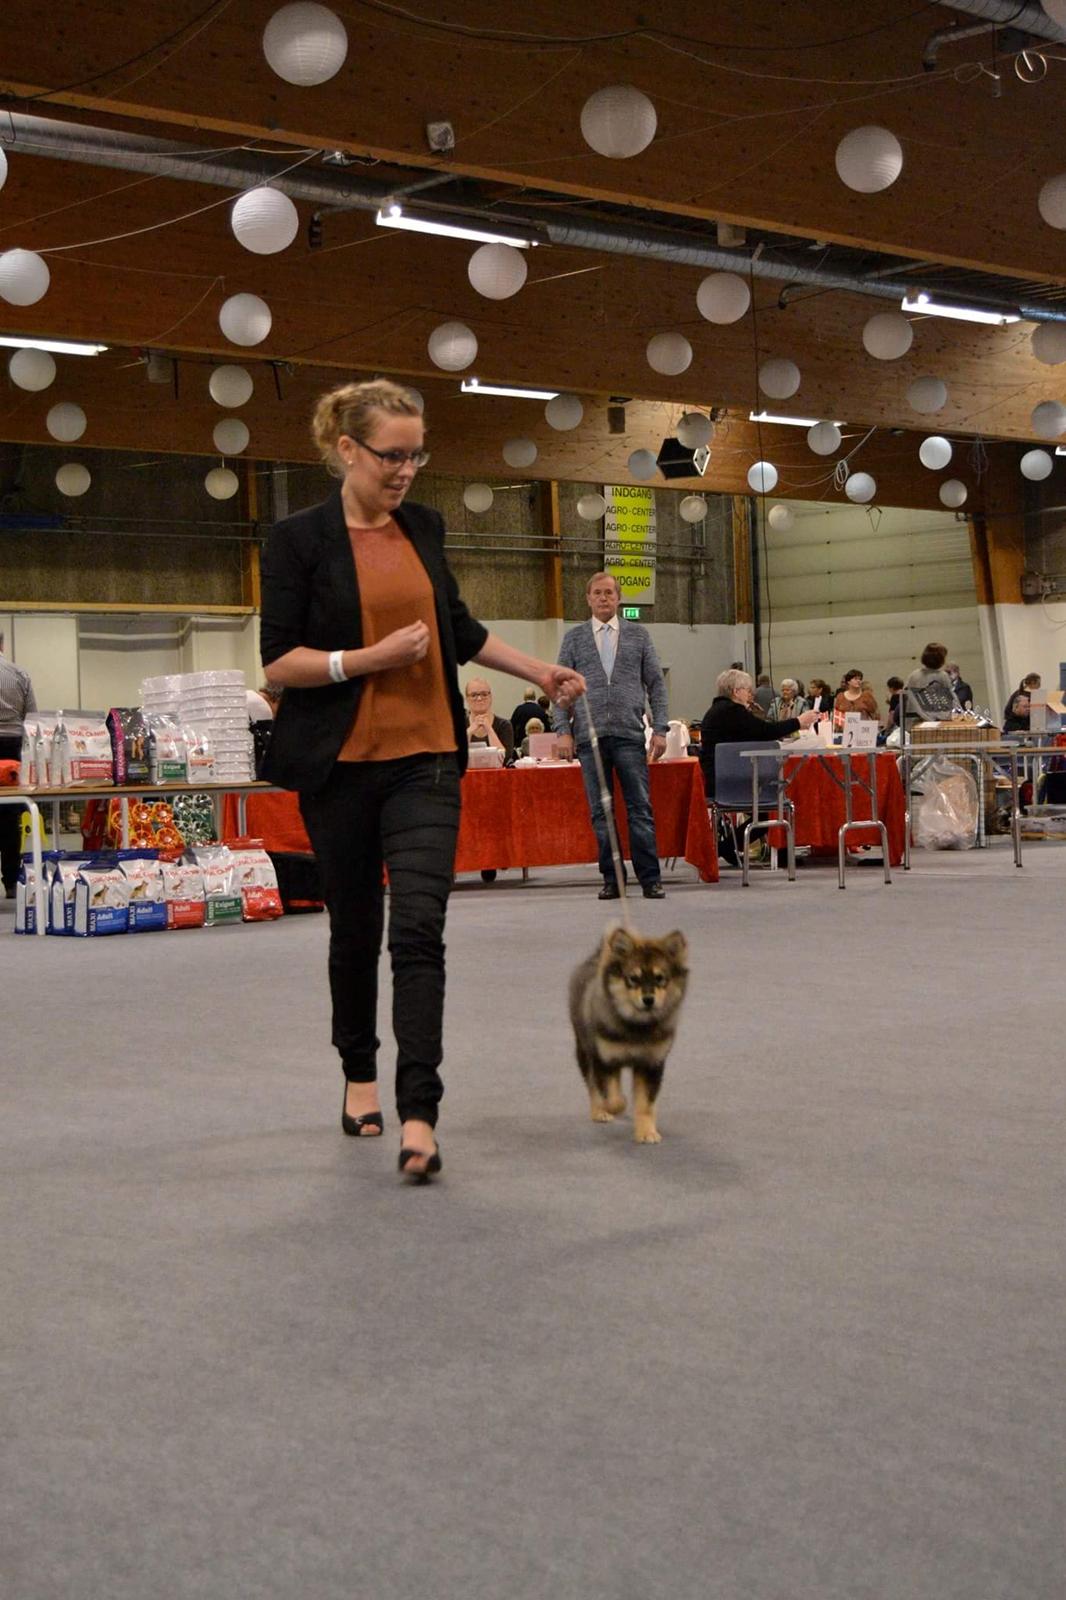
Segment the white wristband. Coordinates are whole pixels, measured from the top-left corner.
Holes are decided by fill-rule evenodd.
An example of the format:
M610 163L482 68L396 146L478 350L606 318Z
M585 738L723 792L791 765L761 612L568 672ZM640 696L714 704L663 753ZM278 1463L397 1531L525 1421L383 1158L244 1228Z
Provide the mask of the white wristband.
M348 681L343 665L343 650L336 650L329 653L329 675L332 682L341 683Z

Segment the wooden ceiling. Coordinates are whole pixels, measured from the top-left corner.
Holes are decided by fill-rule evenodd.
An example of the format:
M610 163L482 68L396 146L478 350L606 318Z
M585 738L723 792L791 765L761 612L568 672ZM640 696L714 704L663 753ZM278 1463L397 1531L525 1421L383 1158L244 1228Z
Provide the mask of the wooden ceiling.
M1066 306L1066 237L1040 220L1036 198L1045 179L1066 170L1061 104L1066 64L1049 45L1043 82L1024 85L995 33L943 45L934 72L922 71L922 50L933 31L974 20L942 5L870 0L862 8L821 0L696 8L670 0L644 10L625 0L546 0L515 15L486 0L458 0L450 7L336 4L349 34L349 57L338 76L314 89L286 85L266 64L259 41L276 3L80 4L42 21L39 0L6 0L0 18L0 83L12 111L179 141L183 150L250 146L275 152L276 170L310 153L302 172L322 171L322 152L346 151L358 181L406 182L457 174L482 203L537 217L603 217L637 230L672 218L713 247L719 221L771 236L762 254L819 264L834 245L858 271L894 266L901 283L954 270L959 289ZM863 322L894 302L852 292L796 287L756 278L754 315L722 328L701 319L694 298L706 270L638 255L551 246L530 252L529 283L510 301L484 300L466 278L471 244L379 230L366 209L324 213L322 248L308 247L311 204L299 202L302 232L282 255L252 256L232 238L225 189L36 156L3 136L10 172L0 196L0 246L46 251L53 281L46 297L30 308L0 304L0 332L96 339L114 348L98 360L60 357L57 385L36 396L8 386L0 398L0 433L10 440L48 442L43 417L57 398L77 399L90 419L81 445L207 453L218 412L205 391L213 361L239 361L256 372L256 395L243 411L258 459L308 459L310 400L339 376L385 371L408 377L425 391L435 468L471 477L507 476L499 447L514 433L534 437L540 454L529 475L622 481L630 450L658 446L686 405L722 412L705 486L738 493L760 451L781 469L780 494L831 498L833 461L811 455L800 429L752 426L760 361L789 356L803 373L800 391L776 410L844 420L853 467L874 473L882 502L933 508L944 476L962 477L974 506L986 497L979 438L1013 458L1032 435L1030 412L1040 399L1066 400L1066 367L1045 367L1032 357L1028 321L1000 328L918 318L911 352L896 362L875 361L861 347ZM434 325L456 317L477 333L479 378L579 392L587 412L577 431L555 434L535 402L468 398L430 363L425 344ZM591 91L612 83L634 83L656 103L658 136L642 155L622 161L598 157L581 139L579 110ZM833 152L845 131L871 121L891 128L904 147L903 175L883 194L856 195L836 177ZM231 346L217 327L221 301L239 290L261 294L274 313L270 338L250 351ZM650 336L668 330L687 335L695 358L680 378L654 374L644 354ZM908 384L925 373L944 379L950 402L934 419L908 407ZM959 440L951 468L937 475L917 465L917 443L932 430ZM179 391L149 383L135 353L152 347L179 355ZM457 147L444 158L428 150L424 125L440 118L454 123ZM607 432L606 397L627 396L625 434Z

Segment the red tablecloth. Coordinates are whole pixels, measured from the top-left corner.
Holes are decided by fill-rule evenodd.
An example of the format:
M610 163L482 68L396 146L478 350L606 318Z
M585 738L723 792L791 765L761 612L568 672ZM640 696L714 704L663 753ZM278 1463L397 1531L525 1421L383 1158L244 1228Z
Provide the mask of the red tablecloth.
M462 811L455 872L595 862L597 858L596 842L589 819L580 768L573 766L467 772L462 785ZM651 799L655 816L658 855L662 858L681 857L696 867L703 881L718 881L717 852L708 817L699 762L685 759L655 763L650 770ZM274 850L311 850L293 793L266 793L247 796L247 832ZM225 798L222 837L237 836L237 798ZM624 852L628 854L628 831L616 785L616 806Z
M838 831L845 820L845 802L843 790L827 768L829 762L837 771L843 767L840 758L827 752L825 760L810 758L786 762L784 772L790 781L789 795L795 807L796 844L810 846L817 853L837 853ZM876 760L878 812L888 834L890 865L898 865L903 858L905 802L895 756L887 751L878 753ZM869 798L857 781L853 786L853 814L856 819L868 818L870 814ZM879 832L872 828L848 833L848 847L880 844ZM855 775L869 782L869 759L862 756L852 756Z

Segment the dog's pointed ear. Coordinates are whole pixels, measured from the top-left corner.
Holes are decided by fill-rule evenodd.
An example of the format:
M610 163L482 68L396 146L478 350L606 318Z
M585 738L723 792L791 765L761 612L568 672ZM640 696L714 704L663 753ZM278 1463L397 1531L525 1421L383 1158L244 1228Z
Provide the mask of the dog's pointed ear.
M663 942L666 951L670 958L679 964L683 963L687 957L688 951L687 941L684 933L679 930L675 930L666 936Z
M606 948L611 955L621 958L631 954L635 946L631 936L623 927L619 926L612 929L606 937Z

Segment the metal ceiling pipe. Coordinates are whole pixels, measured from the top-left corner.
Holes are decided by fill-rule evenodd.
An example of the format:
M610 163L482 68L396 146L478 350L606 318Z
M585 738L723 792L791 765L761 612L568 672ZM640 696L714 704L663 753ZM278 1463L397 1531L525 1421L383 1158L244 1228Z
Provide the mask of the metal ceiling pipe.
M1051 42L1066 43L1066 30L1051 19L1040 4L1032 3L1019 4L1012 0L937 0L943 9L960 11L995 25L1009 26L1013 29Z

